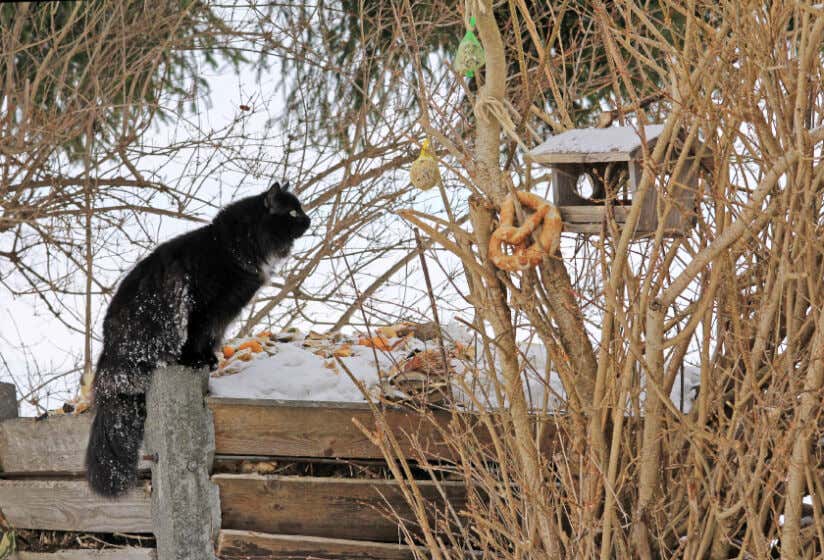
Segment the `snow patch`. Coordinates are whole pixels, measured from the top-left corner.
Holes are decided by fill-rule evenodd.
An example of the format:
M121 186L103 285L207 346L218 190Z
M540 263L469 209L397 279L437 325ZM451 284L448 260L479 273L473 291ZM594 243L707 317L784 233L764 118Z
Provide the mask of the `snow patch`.
M549 138L530 152L533 157L547 154L574 153L584 152L594 154L600 154L612 152L631 152L641 147L641 139L636 129L631 127L611 127L609 128L590 128L569 130ZM665 125L646 125L644 129L647 142L655 140L663 131Z
M357 344L355 339L340 340L320 351L317 345L306 347L307 339L298 335L294 340L267 344L264 352L252 354L249 361L235 361L229 366L214 373L209 383L212 396L241 398L346 402L364 402L366 398L346 370L372 395L387 394L386 378L414 352L440 349L436 341L423 341L413 337L388 339L390 350L381 350ZM453 369L452 390L455 399L470 409L473 399L490 409L507 406L495 384L503 382L489 374L480 346L469 331L459 323L451 323L444 328L444 335L451 349L458 343L466 349L464 358L451 358L450 364ZM553 371L548 371L546 351L541 344L524 342L520 346L522 358L527 358L522 378L529 405L533 410L554 411L560 410L566 398L559 375ZM687 367L684 373L684 411L689 412L695 393L692 389L699 381L697 368ZM673 385L671 397L677 408L681 404L680 378ZM334 358L331 351L346 345L352 351ZM337 366L338 359L344 367Z

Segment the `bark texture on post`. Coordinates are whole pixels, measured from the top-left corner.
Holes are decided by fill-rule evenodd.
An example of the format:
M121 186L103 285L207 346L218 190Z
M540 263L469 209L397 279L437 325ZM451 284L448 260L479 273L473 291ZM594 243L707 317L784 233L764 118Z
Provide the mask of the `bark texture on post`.
M491 0L479 0L476 4L477 29L486 54L485 81L480 91L474 110L477 119L475 152L478 188L499 207L507 192L501 180L500 151L502 125L487 107L497 103L502 105L506 98L507 67L503 42L495 19ZM525 476L525 492L540 497L545 490L543 475L530 426L528 406L524 395L515 333L504 287L499 281L488 281L485 286L475 286L480 293L472 295L484 302L483 316L492 326L500 353L500 366L514 427L519 464ZM536 508L524 513L529 533L537 532L543 550L548 558L561 558L560 541L545 512ZM477 244L482 255L486 255L491 233L492 211L475 199L470 205L470 215ZM494 278L497 269L488 260L485 264Z
M18 416L18 407L16 397L16 388L14 384L10 383L0 383L0 421L19 417Z
M145 436L146 453L157 457L152 466L152 517L157 546L158 560L201 560L216 559L214 549L220 528L219 490L210 479L215 447L213 418L204 400L208 384L208 370L194 371L181 365L156 370L147 398L147 416Z

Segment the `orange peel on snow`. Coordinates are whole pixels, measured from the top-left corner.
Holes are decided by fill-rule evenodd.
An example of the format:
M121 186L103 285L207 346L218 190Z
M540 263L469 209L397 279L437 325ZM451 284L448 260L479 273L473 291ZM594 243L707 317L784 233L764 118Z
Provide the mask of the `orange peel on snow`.
M369 347L384 351L388 351L392 349L391 345L386 337L380 335L370 338L364 337L359 338L358 345Z
M248 348L252 353L258 353L263 351L262 345L256 340L250 340L237 346L235 350L238 351Z

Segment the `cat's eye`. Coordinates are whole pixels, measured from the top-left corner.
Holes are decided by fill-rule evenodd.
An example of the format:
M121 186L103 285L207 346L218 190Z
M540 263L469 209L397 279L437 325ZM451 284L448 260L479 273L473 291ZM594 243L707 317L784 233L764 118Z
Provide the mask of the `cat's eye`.
M297 210L294 210L294 209L289 212L289 216L295 218L299 215L298 214Z

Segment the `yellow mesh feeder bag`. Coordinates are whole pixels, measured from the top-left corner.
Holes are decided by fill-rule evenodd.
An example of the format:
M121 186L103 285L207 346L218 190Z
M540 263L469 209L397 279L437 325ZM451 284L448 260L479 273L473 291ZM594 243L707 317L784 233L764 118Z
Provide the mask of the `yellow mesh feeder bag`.
M440 174L438 165L430 149L430 143L427 138L423 143L419 156L413 163L410 170L410 182L417 188L425 191L435 186L440 179Z
M484 49L472 30L475 25L475 19L473 16L470 20L470 27L459 44L454 64L454 70L460 74L464 74L468 78L474 77L474 72L484 66L485 62L485 54Z

